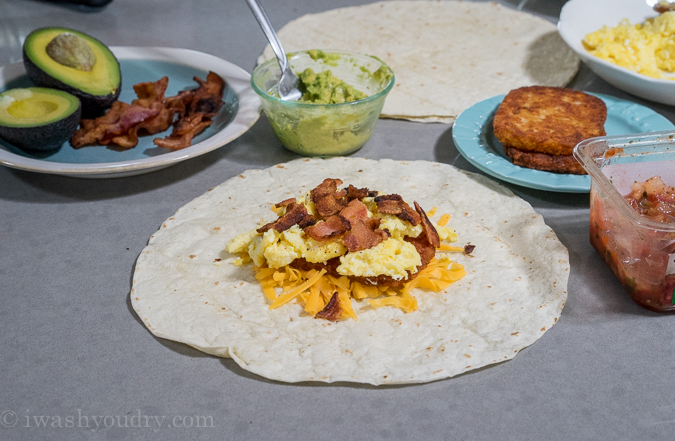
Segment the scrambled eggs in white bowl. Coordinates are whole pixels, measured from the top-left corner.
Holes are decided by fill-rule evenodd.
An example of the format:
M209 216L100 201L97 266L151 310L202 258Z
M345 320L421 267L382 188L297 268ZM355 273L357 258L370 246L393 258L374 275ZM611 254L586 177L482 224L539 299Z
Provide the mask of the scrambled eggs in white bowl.
M675 75L665 72L666 78L658 79L643 74L650 71L647 65L664 64L654 60L645 59L644 46L640 46L630 38L622 38L624 55L629 52L636 62L629 69L591 54L583 42L587 35L600 30L605 26L609 28L616 28L626 19L632 27L660 15L644 0L570 0L563 7L558 24L558 31L565 42L575 51L594 73L616 87L643 98L670 105L675 105ZM668 21L672 20L668 27L675 29L675 13L669 13ZM610 29L604 36L615 36ZM607 50L603 50L603 55L608 55ZM675 49L671 55L675 60ZM615 54L620 59L622 54ZM609 52L613 51L610 45Z

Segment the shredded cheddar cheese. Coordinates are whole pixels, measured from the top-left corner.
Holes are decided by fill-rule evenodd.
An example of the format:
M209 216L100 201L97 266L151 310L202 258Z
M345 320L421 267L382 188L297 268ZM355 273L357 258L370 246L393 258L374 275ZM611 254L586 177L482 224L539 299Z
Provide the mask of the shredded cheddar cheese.
M441 244L440 248L438 248L438 251L445 251L458 252L462 252L464 251L464 247L453 246L448 244Z
M387 236L373 245L350 252L342 239L320 240L309 234L297 223L277 231L274 222L260 232L256 229L237 235L227 245L227 251L240 256L233 263L239 267L252 261L258 281L271 309L279 308L292 302L302 305L305 313L313 317L324 310L336 293L340 308L330 307L340 319L358 319L352 307L352 299L363 306L377 308L388 306L409 312L418 310L417 299L411 294L415 288L439 292L466 275L464 267L445 256L433 259L418 273L422 258L416 246L406 238L418 238L424 233L425 225L422 221L414 224L408 219L379 210L373 196L361 198L361 210L365 209L367 219L375 218L378 224L372 229L385 231ZM463 252L465 248L449 245L459 239L456 231L446 226L452 216L443 213L437 223L427 227L434 229L441 243L436 252ZM339 263L329 275L326 269L299 270L290 266L297 258L310 263L323 263L339 258ZM302 205L307 214L313 216L315 221L323 222L309 190L292 202ZM350 279L368 278L383 276L402 282L396 287L364 284ZM287 205L270 208L280 218L286 214ZM426 216L434 216L439 208L433 207ZM262 218L259 226L268 225Z
M437 223L437 225L441 226L445 226L450 219L452 217L448 214L443 214Z
M352 306L351 299L360 300L368 299L369 304L373 307L393 306L405 312L417 311L417 300L411 294L411 290L418 288L439 292L466 275L463 265L444 258L433 259L414 279L397 288L386 286L372 286L349 280L346 276L337 278L327 274L324 268L320 271L314 270L305 271L292 268L288 266L279 269L262 267L256 267L256 276L267 299L271 302L269 309L275 309L295 299L304 306L304 311L313 316L325 308L334 293L337 291L344 317L358 320Z

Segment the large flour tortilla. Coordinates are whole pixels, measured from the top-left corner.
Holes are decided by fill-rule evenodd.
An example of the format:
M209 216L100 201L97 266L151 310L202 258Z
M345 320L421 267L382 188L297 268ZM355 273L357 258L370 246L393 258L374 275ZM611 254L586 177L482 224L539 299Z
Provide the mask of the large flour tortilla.
M303 16L289 23L280 30L279 36L287 52L310 49L350 50L377 56L389 64L396 76L396 85L386 100L381 116L425 122L453 122L461 112L476 103L519 87L532 85L565 86L577 72L579 59L558 35L555 25L541 18L492 3L445 1L392 1L339 9ZM274 57L268 45L261 59Z
M289 382L310 381L349 381L375 384L424 382L445 378L512 358L521 349L533 343L555 324L565 303L569 267L567 250L529 204L499 185L479 175L462 172L449 165L427 162L376 161L357 158L337 158L328 160L301 159L264 170L251 170L227 181L183 206L154 234L138 259L131 294L132 306L155 336L182 342L216 356L233 358L242 368L271 379ZM345 183L398 194L427 208L439 207L432 221L445 212L453 216L448 226L457 230L461 245L470 242L476 246L473 256L455 255L458 262L466 266L467 276L441 293L416 291L420 310L408 314L390 307L371 309L366 302L353 302L359 321L328 322L303 314L301 306L295 302L271 311L250 266L233 266L234 257L223 250L233 236L254 228L261 219L275 218L270 205L314 188L326 177L342 178Z

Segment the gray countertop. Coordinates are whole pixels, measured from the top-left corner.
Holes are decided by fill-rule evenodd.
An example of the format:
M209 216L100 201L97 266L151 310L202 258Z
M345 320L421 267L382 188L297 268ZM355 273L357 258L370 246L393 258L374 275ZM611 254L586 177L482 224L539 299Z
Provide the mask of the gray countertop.
M253 128L231 144L204 155L151 174L117 179L85 180L0 168L0 440L145 439L179 440L196 439L311 439L602 440L673 439L675 419L675 379L668 380L675 367L673 317L649 312L634 304L588 242L589 195L550 193L504 184L535 207L569 250L571 265L568 302L557 325L510 361L444 381L405 387L375 387L346 384L288 384L272 382L243 371L231 360L213 357L186 346L152 337L130 307L129 294L135 260L152 234L177 209L206 190L247 169L268 167L297 157L282 147L263 115ZM20 60L23 37L39 26L62 25L91 33L110 45L183 47L210 53L251 71L266 40L243 0L115 0L103 10L89 12L31 0L0 0L0 65ZM374 136L357 155L369 158L420 159L443 162L478 173L453 146L451 125L379 120ZM357 0L265 1L273 25L278 28L302 14L361 3ZM632 97L610 86L583 67L573 82L573 87L634 100L675 120L673 109ZM563 0L502 1L556 21Z

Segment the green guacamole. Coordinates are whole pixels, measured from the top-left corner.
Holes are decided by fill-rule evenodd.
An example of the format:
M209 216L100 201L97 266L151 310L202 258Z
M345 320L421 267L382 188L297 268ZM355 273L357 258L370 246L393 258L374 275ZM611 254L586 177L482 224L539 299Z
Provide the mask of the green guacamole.
M330 70L316 73L310 68L308 68L298 75L300 82L299 87L303 94L299 101L304 102L318 104L330 104L356 101L368 97L365 93L358 90L333 75Z
M364 66L378 65L382 62L373 62L372 57L355 54L327 53L320 50L310 50L303 53L289 55L289 62L299 78L299 89L303 93L297 104L276 100L262 101L269 121L276 135L289 150L308 156L326 156L346 155L358 150L370 137L380 114L386 95L379 94L371 99L365 99L385 89L391 82L393 75L386 65L373 71ZM267 92L278 98L277 91L273 89ZM303 66L296 70L295 63ZM307 58L311 58L312 62L306 62ZM364 88L365 92L354 87ZM304 61L299 61L301 57L305 57Z

